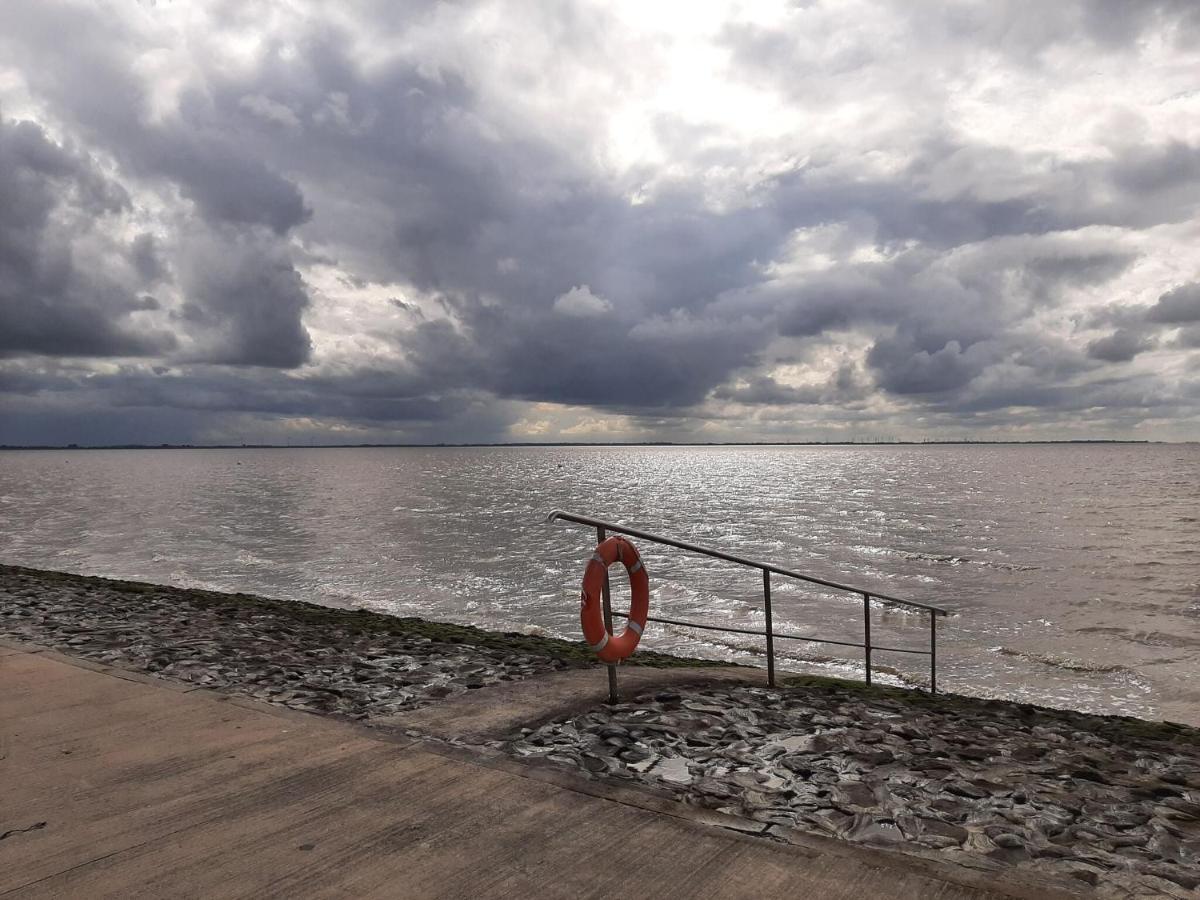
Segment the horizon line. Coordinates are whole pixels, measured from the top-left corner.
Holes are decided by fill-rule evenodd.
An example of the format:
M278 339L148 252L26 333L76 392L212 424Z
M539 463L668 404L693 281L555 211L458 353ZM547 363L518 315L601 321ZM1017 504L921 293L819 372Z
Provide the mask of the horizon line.
M827 440L785 441L645 441L580 442L558 441L534 442L459 442L413 443L397 442L375 443L230 443L208 444L175 443L67 444L0 444L0 451L39 450L204 450L227 449L358 449L415 448L419 449L509 447L646 447L670 446L685 447L792 446L917 446L940 445L1032 445L1055 444L1195 444L1197 440L1185 440L1093 438L1070 439L1020 439Z

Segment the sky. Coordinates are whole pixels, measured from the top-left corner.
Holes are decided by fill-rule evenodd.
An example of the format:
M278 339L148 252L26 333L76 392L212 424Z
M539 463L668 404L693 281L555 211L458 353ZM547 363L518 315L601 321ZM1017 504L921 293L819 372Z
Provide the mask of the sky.
M1057 439L1200 440L1200 4L1187 0L684 2L323 2L39 2L6 5L0 35L0 444Z

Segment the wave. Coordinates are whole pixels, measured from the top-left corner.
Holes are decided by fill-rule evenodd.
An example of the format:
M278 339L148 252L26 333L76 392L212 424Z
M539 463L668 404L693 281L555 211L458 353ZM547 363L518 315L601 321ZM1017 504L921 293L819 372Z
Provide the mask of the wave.
M862 554L879 555L893 555L908 560L939 563L955 566L967 564L1007 571L1037 571L1037 566L997 561L953 554L937 554L877 547L858 546L850 548Z
M1154 647L1169 647L1188 650L1200 648L1200 638L1190 637L1183 635L1171 634L1159 631L1135 631L1125 628L1101 626L1089 626L1075 629L1078 633L1096 633L1109 634L1139 645Z
M947 563L955 566L965 564L975 565L983 567L1009 571L1036 571L1036 566L1002 562L955 555L925 554L919 552L897 551L905 559Z
M795 649L790 649L785 652L775 651L776 664L786 671L790 664L799 668L792 671L802 671L806 668L814 668L828 672L831 670L837 675L849 674L853 677L861 677L862 667L861 661L856 659L832 656L817 652L806 653ZM911 673L895 667L872 662L872 671L877 681L883 676L882 683L892 683L914 687L927 687L928 677L918 673ZM717 639L707 639L708 643L765 657L763 650L737 646L734 642Z
M1128 666L1117 664L1093 664L1065 657L1025 652L1002 646L988 649L1000 655L1020 658L1062 670L1071 672L1097 674L1106 674L1132 671Z
M914 674L898 669L892 666L878 664L873 662L872 665L872 672L877 675L882 673L893 677L905 684L914 687L927 687L929 683L928 677Z
M752 654L756 656L766 656L763 642L752 643L755 639L748 637L741 641L734 637L727 637L707 632L702 638L692 638L699 643L706 644L736 652ZM842 658L814 652L809 653L792 649L782 653L777 649L775 656L777 660L790 659L801 662L817 664L825 664L842 663L848 661ZM678 632L688 632L687 637L693 637L693 630L684 627L667 625L661 627Z
M861 662L855 659L830 655L816 651L808 652L792 647L782 652L777 646L775 657L777 664L786 668L789 663L811 666L848 668L857 671L861 671ZM707 635L699 642L734 652L746 653L765 658L765 649L761 646L751 646L740 642L735 639L712 635ZM890 676L900 683L916 687L922 687L928 685L928 677L912 673L884 664L872 663L873 674ZM857 648L844 648L850 653L854 653Z

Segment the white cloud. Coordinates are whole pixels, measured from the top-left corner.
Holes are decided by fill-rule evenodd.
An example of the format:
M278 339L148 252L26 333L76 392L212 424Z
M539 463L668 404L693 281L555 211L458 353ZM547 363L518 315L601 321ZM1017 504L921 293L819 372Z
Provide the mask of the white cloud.
M299 128L300 124L299 119L293 110L284 104L274 101L267 97L260 94L244 95L238 102L240 107L267 121L289 128Z
M609 301L593 293L587 284L574 287L556 299L553 307L556 312L569 316L586 317L602 316L612 311L613 307Z

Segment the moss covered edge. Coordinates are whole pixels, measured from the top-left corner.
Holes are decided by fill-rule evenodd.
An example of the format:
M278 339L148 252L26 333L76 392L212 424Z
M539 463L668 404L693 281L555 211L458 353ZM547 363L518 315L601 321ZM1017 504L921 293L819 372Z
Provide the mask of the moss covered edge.
M476 626L441 622L415 617L394 616L370 610L328 607L301 600L283 600L240 592L228 593L1 564L0 571L34 578L47 587L58 585L89 589L101 589L129 595L132 599L142 595L167 593L193 605L227 610L230 614L267 613L295 620L298 625L341 628L362 634L398 634L419 636L447 644L470 644L486 648L531 654L560 660L574 666L598 665L595 655L584 642L513 632L490 631ZM657 668L682 668L728 666L732 664L642 650L626 664Z
M814 675L790 675L782 678L782 684L790 689L840 694L847 699L876 697L901 701L915 709L935 707L942 711L958 709L965 714L977 714L985 711L1000 712L1023 719L1032 720L1047 717L1072 723L1080 730L1102 735L1118 741L1182 743L1200 747L1200 729L1183 724L1167 721L1153 721L1118 715L1101 715L1000 699L988 699L940 692L934 696L926 691L886 686L868 685L862 682Z
M197 606L216 607L232 617L259 612L293 620L298 626L335 627L366 635L416 635L447 644L470 644L495 650L529 654L555 659L574 667L599 667L599 663L584 642L512 632L496 632L473 626L435 621L416 617L399 617L369 610L327 607L301 600L284 600L243 593L229 593L0 564L0 574L19 574L36 579L41 585L107 590L128 595L134 601L139 595L168 593ZM1091 714L1006 700L977 698L941 692L934 696L920 690L875 685L869 686L862 682L817 675L786 675L780 678L780 689L831 694L849 700L883 699L904 702L916 713L922 709L959 709L965 714L988 711L1032 719L1047 717L1075 722L1077 729L1138 742L1159 742L1200 746L1200 728L1169 722L1151 721L1124 716ZM737 668L737 664L640 650L626 665L665 669L726 667Z

